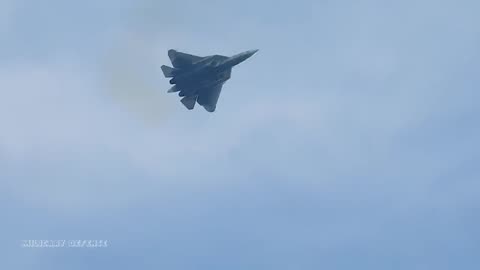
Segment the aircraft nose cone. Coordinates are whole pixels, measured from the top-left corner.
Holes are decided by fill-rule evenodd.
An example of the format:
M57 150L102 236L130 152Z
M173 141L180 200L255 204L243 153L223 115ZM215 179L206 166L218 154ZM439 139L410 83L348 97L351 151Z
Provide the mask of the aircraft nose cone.
M255 54L258 50L259 49L254 49L256 50L250 50L243 53L242 60L243 61L249 58Z
M239 54L230 57L226 63L229 66L235 66L249 58L253 55L259 50L257 49L253 50L245 51Z
M256 49L248 51L248 54L251 56L255 54L257 51L258 53L258 49Z

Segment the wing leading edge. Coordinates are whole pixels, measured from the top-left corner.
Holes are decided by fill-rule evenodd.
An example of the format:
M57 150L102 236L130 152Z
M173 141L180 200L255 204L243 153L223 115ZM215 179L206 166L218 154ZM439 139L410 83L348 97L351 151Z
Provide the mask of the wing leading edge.
M179 52L175 50L172 49L168 51L168 55L171 61L173 66L176 68L184 68L193 64L194 63L199 61L203 59L204 57L197 56L185 53Z

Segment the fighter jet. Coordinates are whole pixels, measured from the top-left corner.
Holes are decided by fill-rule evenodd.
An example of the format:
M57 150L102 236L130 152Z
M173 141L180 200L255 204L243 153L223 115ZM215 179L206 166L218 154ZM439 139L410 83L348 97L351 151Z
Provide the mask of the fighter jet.
M169 82L173 85L168 91L169 93L178 92L179 97L184 97L180 100L187 109L192 110L196 103L204 107L207 112L214 112L224 83L230 79L232 68L242 62L254 55L259 50L250 50L230 57L219 55L214 55L202 57L180 52L170 49L168 55L172 63L173 67L163 65L161 68L166 78L171 78Z

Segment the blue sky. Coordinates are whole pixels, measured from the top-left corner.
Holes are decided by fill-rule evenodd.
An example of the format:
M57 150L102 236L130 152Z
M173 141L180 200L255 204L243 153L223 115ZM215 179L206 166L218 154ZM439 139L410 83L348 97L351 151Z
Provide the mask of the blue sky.
M477 1L404 1L396 3L381 1L148 1L66 1L0 0L0 210L3 217L0 251L0 269L423 269L477 269L480 264L479 170L480 144L478 77L480 34ZM210 114L199 108L188 112L174 95L167 95L168 81L162 77L160 66L168 63L167 50L171 48L199 55L220 54L230 55L249 49L261 49L255 56L234 69L232 78L225 86L215 113ZM108 239L111 245L106 249L21 249L21 239Z

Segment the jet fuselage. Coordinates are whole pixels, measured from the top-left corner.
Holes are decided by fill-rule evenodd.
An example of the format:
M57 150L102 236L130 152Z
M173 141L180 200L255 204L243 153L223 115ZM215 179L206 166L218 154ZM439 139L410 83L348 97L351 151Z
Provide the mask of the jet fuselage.
M255 54L259 50L250 50L230 57L219 55L215 55L202 57L184 53L172 49L168 51L168 55L172 63L173 67L169 67L164 65L161 67L165 77L170 78L170 84L174 85L168 91L169 93L178 92L179 96L184 97L181 101L189 110L193 109L196 102L204 107L207 111L211 112L215 111L216 105L223 85L231 76L232 68Z

